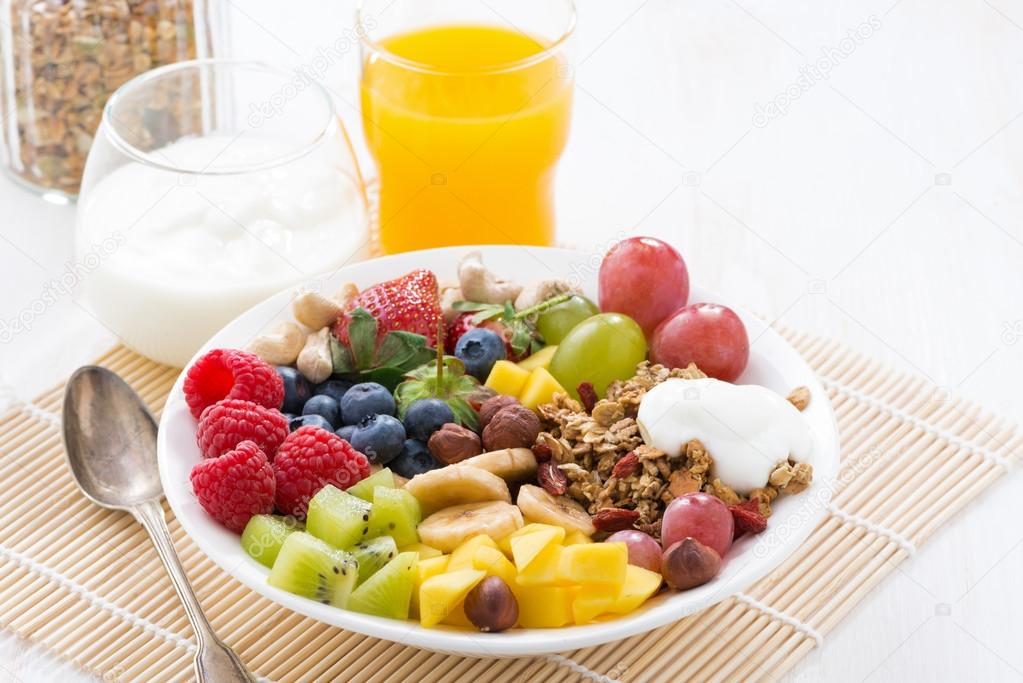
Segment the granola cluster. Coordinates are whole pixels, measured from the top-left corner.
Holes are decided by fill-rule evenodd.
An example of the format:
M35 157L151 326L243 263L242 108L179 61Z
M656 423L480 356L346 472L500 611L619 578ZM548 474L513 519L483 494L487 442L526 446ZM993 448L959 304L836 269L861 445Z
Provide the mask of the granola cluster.
M694 365L681 369L671 369L645 361L637 366L636 376L628 380L615 382L608 389L606 398L599 400L588 413L581 403L563 394L557 394L552 402L539 406L542 428L536 443L549 448L552 459L568 478L567 494L584 506L591 515L608 508L636 510L639 514L635 527L659 538L661 517L667 504L676 497L700 491L716 496L729 506L755 499L764 517L771 515L771 502L783 493L791 494L804 490L812 479L812 467L805 463L782 463L772 472L766 486L753 490L747 499L711 475L713 460L700 440L691 440L680 453L668 454L643 442L636 419L640 402L647 390L671 378L696 379L707 377ZM809 392L801 386L788 399L802 411L809 401Z

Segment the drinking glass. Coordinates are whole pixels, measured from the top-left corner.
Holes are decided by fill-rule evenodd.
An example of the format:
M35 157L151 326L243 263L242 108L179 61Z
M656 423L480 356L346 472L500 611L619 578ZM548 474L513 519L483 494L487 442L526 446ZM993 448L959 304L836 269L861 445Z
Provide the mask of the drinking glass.
M440 246L475 243L552 244L555 230L553 191L556 165L567 141L571 111L573 78L569 57L575 17L573 2L561 0L363 0L356 15L362 53L361 104L365 136L378 171L379 193L378 239L385 253Z
M86 167L78 205L75 236L76 278L82 280L85 303L108 329L141 354L167 364L183 366L210 337L233 318L270 295L368 254L369 224L365 190L353 150L328 93L305 75L257 63L208 60L184 62L152 70L126 83L108 100Z

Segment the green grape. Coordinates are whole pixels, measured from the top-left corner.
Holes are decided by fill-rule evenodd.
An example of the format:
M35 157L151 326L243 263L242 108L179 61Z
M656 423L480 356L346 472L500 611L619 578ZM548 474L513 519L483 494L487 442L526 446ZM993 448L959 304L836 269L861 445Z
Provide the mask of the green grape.
M573 295L570 299L547 310L539 315L536 323L537 329L543 337L546 344L551 345L558 345L578 323L599 313L599 308L590 300L580 295Z
M603 313L589 318L576 325L560 343L550 365L550 372L572 396L578 398L577 387L582 382L592 383L598 397L603 397L610 383L615 380L631 378L635 373L637 364L646 359L647 345L643 331L636 322L629 317L618 313Z

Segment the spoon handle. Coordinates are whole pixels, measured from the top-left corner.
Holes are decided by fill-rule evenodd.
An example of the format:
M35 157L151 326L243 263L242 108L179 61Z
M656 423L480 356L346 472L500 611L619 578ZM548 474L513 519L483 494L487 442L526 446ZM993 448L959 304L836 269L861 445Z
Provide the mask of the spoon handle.
M231 649L216 637L187 579L176 552L165 520L163 508L158 501L149 501L133 509L134 516L147 531L164 564L196 635L197 647L194 662L197 681L201 683L251 683L254 679Z

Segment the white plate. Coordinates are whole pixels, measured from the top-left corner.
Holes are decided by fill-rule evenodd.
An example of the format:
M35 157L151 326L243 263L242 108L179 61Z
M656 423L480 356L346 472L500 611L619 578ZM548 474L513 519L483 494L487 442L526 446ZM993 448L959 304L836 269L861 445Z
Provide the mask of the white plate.
M823 516L838 469L838 431L825 391L798 353L763 322L733 303L695 286L690 293L690 302L708 301L726 304L735 310L746 325L751 342L750 364L739 382L761 384L783 394L800 385L809 386L813 398L805 414L817 441L811 461L815 471L813 485L801 494L776 500L767 531L757 537L740 539L729 552L723 570L712 582L688 591L663 593L630 615L608 622L555 629L514 629L500 634L484 634L446 627L422 628L416 623L368 616L328 606L274 588L266 584L268 570L245 554L237 536L216 523L199 506L188 481L189 470L201 458L195 442L195 423L182 395L182 372L167 401L159 429L159 462L162 481L170 506L187 533L214 562L242 583L278 604L323 622L379 638L436 651L483 657L518 656L567 651L620 639L657 628L712 605L743 590L775 568L800 546ZM601 254L549 248L526 248L515 246L479 246L486 264L503 276L525 282L550 277L570 278L579 283L595 301ZM432 269L441 280L453 279L457 262L470 246L402 254L354 264L309 285L313 288L332 294L342 281L353 281L361 288L420 267ZM290 292L283 292L250 309L219 332L201 349L244 347L254 335L278 322L291 319Z

